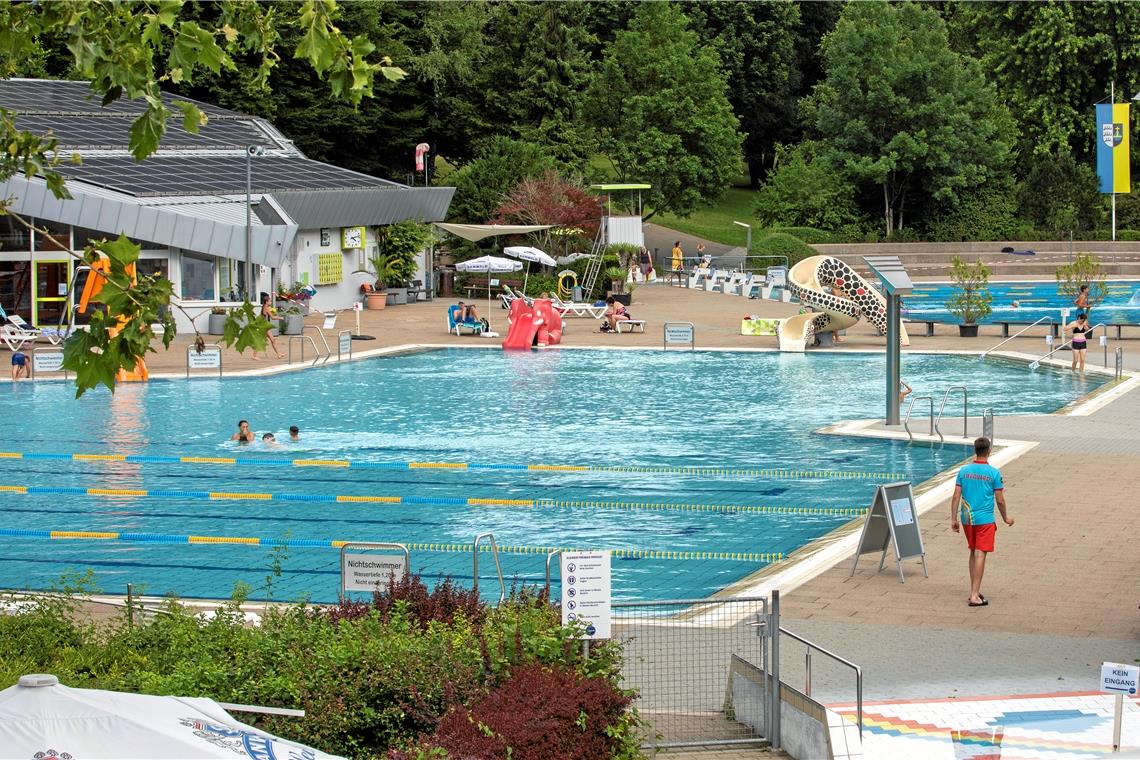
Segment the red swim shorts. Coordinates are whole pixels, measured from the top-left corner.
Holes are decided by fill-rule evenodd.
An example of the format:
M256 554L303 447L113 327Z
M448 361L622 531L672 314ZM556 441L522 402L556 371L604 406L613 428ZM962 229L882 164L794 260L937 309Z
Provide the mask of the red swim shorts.
M996 523L988 523L975 525L963 524L962 528L967 540L968 545L971 550L975 549L984 552L993 552L995 545Z

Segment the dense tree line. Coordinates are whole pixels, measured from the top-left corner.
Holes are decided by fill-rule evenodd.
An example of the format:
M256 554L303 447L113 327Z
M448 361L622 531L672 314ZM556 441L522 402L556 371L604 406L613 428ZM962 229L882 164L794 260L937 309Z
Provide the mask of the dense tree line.
M337 100L304 62L284 57L273 66L266 89L254 85L259 60L175 87L184 94L269 118L311 156L363 171L412 182L412 149L420 141L432 145L431 181L459 186L452 217L464 221L487 221L518 182L554 169L579 183L606 178L650 183L647 217L663 210L688 215L744 176L757 193L756 216L763 225L817 227L844 237L996 238L1100 234L1107 228L1106 200L1096 192L1093 104L1107 100L1111 82L1121 103L1140 90L1140 4L1112 2L971 3L577 2L360 0L342 5L336 24L349 36L364 35L409 74L399 81L382 81L359 107ZM42 56L25 61L23 73L63 76L62 39L41 39ZM1119 196L1118 228L1140 229L1140 202ZM210 16L214 7L204 2L182 12Z

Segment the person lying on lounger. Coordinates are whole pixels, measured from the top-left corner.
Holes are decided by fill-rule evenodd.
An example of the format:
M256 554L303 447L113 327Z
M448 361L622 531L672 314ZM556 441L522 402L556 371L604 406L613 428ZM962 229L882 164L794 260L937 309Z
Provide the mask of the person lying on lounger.
M458 310L455 315L455 322L478 322L482 320L475 305L466 305L460 300L457 305Z

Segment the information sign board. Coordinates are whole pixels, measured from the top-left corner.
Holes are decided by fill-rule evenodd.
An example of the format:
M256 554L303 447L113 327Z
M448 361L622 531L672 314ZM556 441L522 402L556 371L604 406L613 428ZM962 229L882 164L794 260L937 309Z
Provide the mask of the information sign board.
M881 552L878 572L883 568L888 547L894 548L900 581L905 581L901 561L913 557L921 557L924 575L928 577L925 555L911 483L904 481L877 486L871 507L867 513L852 567L851 576L855 573L859 558L864 553Z
M189 369L216 369L220 368L222 359L222 353L220 348L216 347L206 347L200 351L190 346L187 355L187 361Z
M342 356L351 354L352 345L351 344L351 332L346 330L340 333L338 337L338 353Z
M1101 670L1100 691L1116 694L1126 694L1134 696L1138 694L1138 682L1140 682L1140 666L1131 665L1108 662L1103 662Z
M407 560L404 554L357 554L343 553L342 558L342 587L344 591L375 591L379 588L387 588L390 578L394 575L396 582L404 579L408 573Z
M672 345L688 345L691 349L695 349L695 329L693 323L689 322L666 322L663 326L663 348L667 349Z
M44 353L37 352L33 352L33 369L36 373L43 372L57 372L62 370L63 358L63 351L49 351Z
M610 639L611 597L611 551L561 552L560 563L562 586L562 624L567 625L576 620L584 622L587 639Z

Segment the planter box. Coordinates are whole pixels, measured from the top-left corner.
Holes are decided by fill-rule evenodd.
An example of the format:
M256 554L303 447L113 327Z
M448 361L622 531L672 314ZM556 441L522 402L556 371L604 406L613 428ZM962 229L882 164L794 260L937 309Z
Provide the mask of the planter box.
M959 331L960 337L977 337L978 333L978 325L974 324L973 325L959 324Z
M210 313L208 317L207 334L212 335L224 335L224 328L228 315L222 314L222 315Z
M389 287L387 291L390 298L390 302L394 305L406 305L408 301L407 300L408 292L406 287Z
M303 333L304 323L304 316L300 314L291 314L284 316L281 320L281 334L286 335L299 335Z
M387 292L371 292L366 294L365 301L366 308L370 310L383 310L387 304Z

